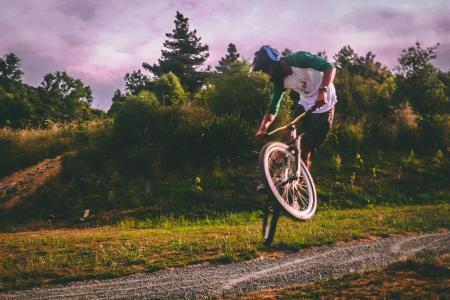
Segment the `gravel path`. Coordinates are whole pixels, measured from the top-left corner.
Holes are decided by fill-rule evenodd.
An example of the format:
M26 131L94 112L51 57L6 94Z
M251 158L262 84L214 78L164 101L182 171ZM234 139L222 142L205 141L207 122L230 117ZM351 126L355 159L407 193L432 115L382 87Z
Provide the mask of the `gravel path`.
M203 298L248 292L262 289L283 287L288 285L308 283L319 279L336 278L350 272L357 272L385 267L394 262L411 258L434 256L450 253L450 232L445 232L418 235L400 236L340 244L309 249L304 251L275 258L260 258L254 260L223 265L198 265L146 274L138 274L123 278L99 281L87 281L49 287L39 288L0 294L0 299L156 299Z

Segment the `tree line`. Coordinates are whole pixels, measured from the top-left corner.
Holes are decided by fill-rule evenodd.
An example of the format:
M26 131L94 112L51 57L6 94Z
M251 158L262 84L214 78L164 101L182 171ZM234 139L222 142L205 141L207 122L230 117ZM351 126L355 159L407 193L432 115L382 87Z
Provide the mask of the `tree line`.
M417 42L410 47L403 49L398 58L398 66L391 71L370 51L364 55L359 55L348 45L344 46L333 56L338 72L335 83L338 95L337 114L338 119L336 133L340 138L340 142L357 147L363 143L405 143L409 145L426 144L445 149L450 145L449 137L450 127L449 109L450 105L450 71L441 71L432 64L439 44L426 47ZM168 107L188 105L200 107L215 114L233 114L250 123L257 122L264 110L270 94L271 85L265 74L248 74L249 63L242 60L235 44L229 43L225 57L220 59L217 66L204 66L209 54L209 46L203 43L196 30L190 30L189 19L177 11L172 32L166 33L167 40L163 44L160 57L156 63L142 62L142 69L124 75L125 91L115 90L109 115L113 117L130 101L138 99L150 105ZM62 72L47 74L38 88L30 87L22 82L23 73L20 69L20 60L11 52L0 59L0 127L42 126L49 122L61 122L90 119L101 114L91 108L92 96L90 87ZM298 96L292 90L285 95L283 115L288 115ZM283 56L292 53L291 49L283 49ZM321 51L316 54L328 59L327 53Z

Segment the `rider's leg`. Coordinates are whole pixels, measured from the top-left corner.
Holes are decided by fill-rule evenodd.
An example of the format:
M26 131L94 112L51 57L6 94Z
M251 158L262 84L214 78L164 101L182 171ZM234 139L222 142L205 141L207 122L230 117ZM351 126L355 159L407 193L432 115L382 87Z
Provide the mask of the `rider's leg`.
M302 159L308 169L311 167L312 156L314 151L320 147L323 143L331 127L333 121L334 115L334 109L327 112L316 114L312 114L308 120L302 140L301 151L302 149Z
M301 158L305 164L308 169L310 169L312 157L313 150L306 146L302 145L301 150Z

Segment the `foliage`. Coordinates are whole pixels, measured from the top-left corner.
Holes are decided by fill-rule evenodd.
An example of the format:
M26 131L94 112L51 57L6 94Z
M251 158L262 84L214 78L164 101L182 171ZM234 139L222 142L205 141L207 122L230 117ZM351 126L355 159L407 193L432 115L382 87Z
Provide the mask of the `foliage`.
M422 47L419 41L417 41L414 47L410 47L406 49L403 49L398 60L399 62L399 69L403 76L408 77L406 78L416 76L424 72L428 72L433 69L430 60L437 58L436 51L439 46L439 43L432 47L422 48Z
M163 43L166 50L161 50L162 54L160 59L158 59L158 64L151 65L147 63L143 63L143 67L155 75L160 76L167 73L172 72L179 78L181 82L188 90L192 92L202 84L203 80L203 76L201 72L197 72L196 69L203 64L209 55L208 51L209 47L201 43L201 38L197 36L197 30L190 31L188 20L183 14L177 11L174 23L175 27L171 33L166 33L167 40Z
M20 60L14 53L6 54L4 59L0 59L0 127L8 126L16 128L44 126L48 126L52 123L61 122L84 121L91 120L103 115L101 111L90 108L92 101L92 92L90 87L85 85L81 80L72 78L65 72L58 72L46 74L40 86L35 88L23 83L21 77L23 73L20 69Z
M35 129L14 129L6 128L0 129L0 178L13 172L37 163L46 158L52 158L67 152L80 150L90 145L92 141L105 134L110 129L110 122L107 120L97 120L81 124L73 123L62 125L53 124L52 127Z
M0 58L0 81L3 85L5 81L8 81L21 82L23 73L20 69L20 59L13 53L9 53L4 56L4 58Z
M240 55L237 51L235 44L231 43L228 46L226 56L220 59L218 64L215 69L219 72L223 72L227 70L230 66L232 64L238 60L240 56Z
M375 60L375 54L370 51L364 56L360 56L348 45L340 49L338 53L334 57L337 67L343 70L346 69L350 71L351 73L360 75L366 79L370 79L375 80L379 82L383 81L385 77L389 74L387 67L383 65L379 62Z
M150 79L139 70L138 71L134 71L130 74L131 73L126 73L124 77L126 89L126 91L132 94L132 95L136 95L140 93L142 91L148 89L148 88L150 84Z
M271 84L268 77L264 74L260 72L248 74L249 67L246 63L240 62L235 62L229 70L225 71L220 79L216 84L214 93L210 102L212 111L218 114L236 113L243 119L251 123L258 122L265 112L267 103L271 92Z
M174 105L179 105L187 101L187 96L177 76L171 72L166 73L168 74L164 74L158 79L154 83L154 90L161 104L169 106Z

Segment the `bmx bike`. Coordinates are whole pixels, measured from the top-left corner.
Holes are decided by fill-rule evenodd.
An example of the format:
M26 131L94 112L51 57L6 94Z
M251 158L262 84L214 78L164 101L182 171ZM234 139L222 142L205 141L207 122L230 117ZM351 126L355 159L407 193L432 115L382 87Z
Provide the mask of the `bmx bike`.
M281 211L285 211L293 218L299 220L308 220L314 215L317 207L317 198L316 191L313 179L308 169L301 158L301 141L302 135L297 135L295 124L310 114L317 107L314 107L297 117L288 124L278 128L266 134L267 136L271 136L277 132L290 128L290 140L288 144L283 143L279 141L273 141L269 142L262 147L259 156L259 162L265 189L269 195L269 202L264 210L264 214L262 230L264 244L268 246L272 243L274 236L276 227Z

